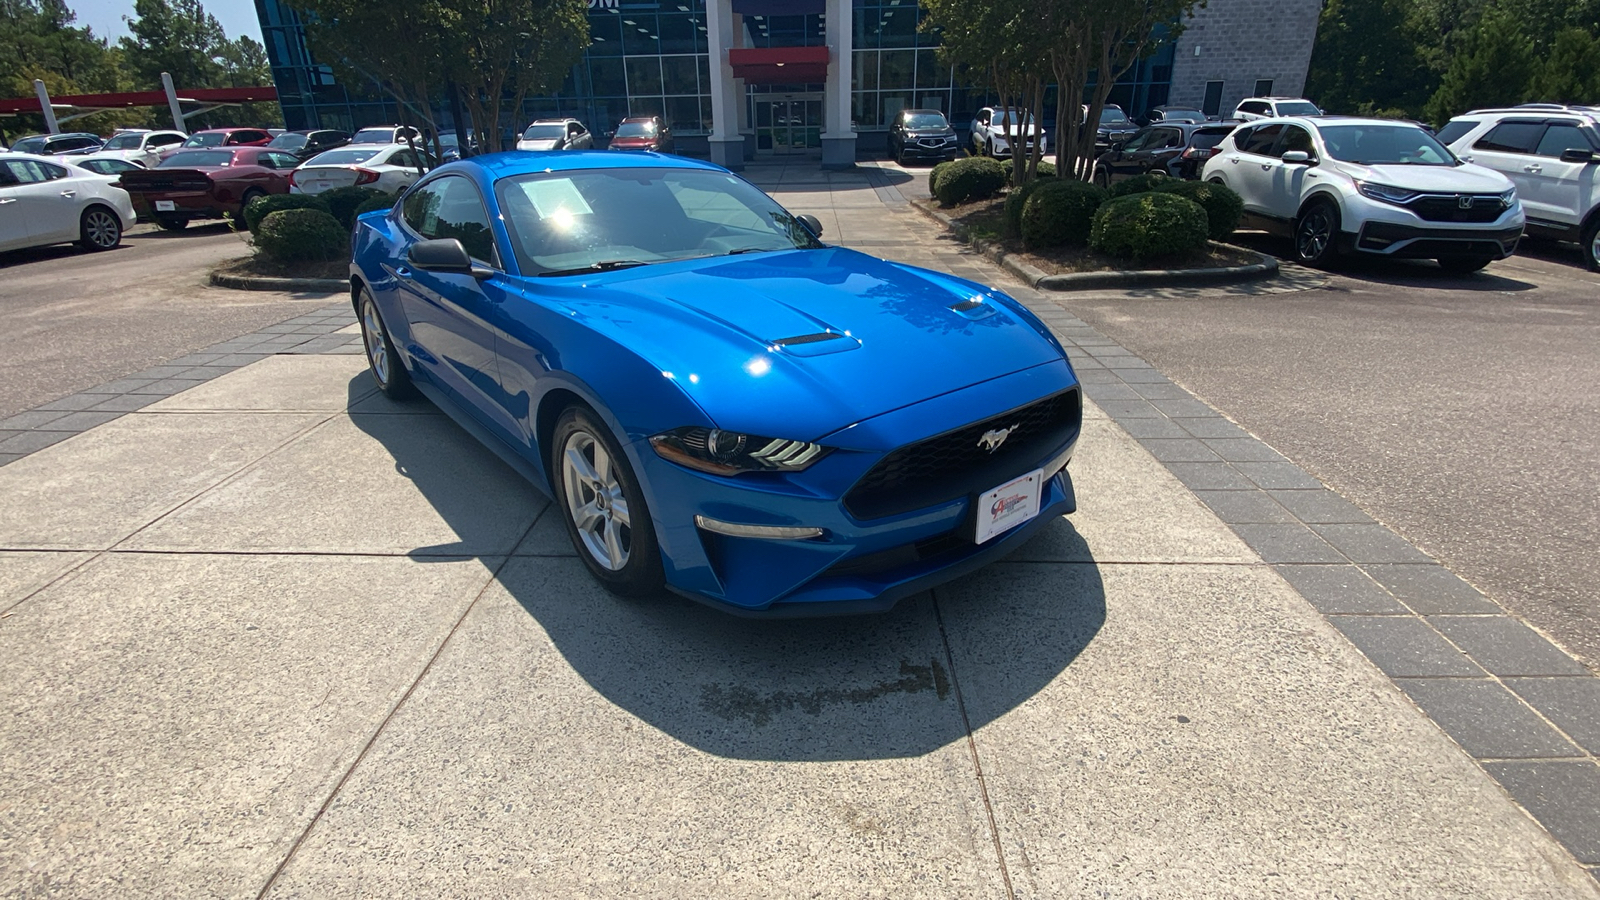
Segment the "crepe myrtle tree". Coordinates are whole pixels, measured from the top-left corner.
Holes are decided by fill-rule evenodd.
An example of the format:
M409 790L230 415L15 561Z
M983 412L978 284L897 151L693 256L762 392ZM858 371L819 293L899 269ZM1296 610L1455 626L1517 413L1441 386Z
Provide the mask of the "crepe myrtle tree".
M499 148L504 101L510 98L512 110L520 111L526 96L553 93L579 60L590 41L585 0L439 0L457 15L455 53L445 56L447 74L460 88L480 146L490 150Z
M444 59L455 16L439 0L402 0L381 4L363 0L303 0L304 20L309 45L314 57L328 62L346 83L370 82L395 99L404 112L403 118L438 131L431 113L431 98L446 82Z

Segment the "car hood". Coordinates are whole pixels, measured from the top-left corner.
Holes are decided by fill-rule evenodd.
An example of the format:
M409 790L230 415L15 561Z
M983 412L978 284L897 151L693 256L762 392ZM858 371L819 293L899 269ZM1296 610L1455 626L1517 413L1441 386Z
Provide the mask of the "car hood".
M812 441L871 417L985 381L1064 358L1022 309L973 283L836 247L662 264L609 274L585 286L532 279L542 296L568 307L573 315L639 355L681 387L720 428Z
M657 144L658 138L638 137L618 137L612 138L609 145L613 147L624 148L646 148L651 147Z
M1352 178L1427 193L1502 193L1513 188L1512 182L1499 172L1480 166L1469 164L1458 166L1390 165L1369 166L1340 161L1335 163L1338 170Z
M534 151L551 150L555 148L559 141L555 140L519 140L516 149Z

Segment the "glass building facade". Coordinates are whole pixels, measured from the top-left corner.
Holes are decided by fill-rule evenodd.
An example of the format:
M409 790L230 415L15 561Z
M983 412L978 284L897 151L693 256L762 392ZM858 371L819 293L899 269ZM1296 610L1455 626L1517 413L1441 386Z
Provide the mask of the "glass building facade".
M507 126L506 138L535 118L574 116L599 134L610 130L625 116L660 115L672 126L681 152L700 153L712 128L710 66L705 0L589 0L590 46L554 95L530 99ZM850 111L864 152L882 145L890 120L904 107L943 110L959 128L992 97L938 59L939 34L917 28L923 12L915 0L853 0ZM342 84L329 67L311 59L299 13L279 0L255 0L287 127L353 129L364 125L416 120L370 81L366 84ZM746 131L756 134L756 152L804 151L817 147L823 84L751 84L744 93ZM744 15L740 43L748 49L825 46L826 15L810 13L801 15ZM1170 45L1133 67L1114 89L1111 99L1133 115L1166 102L1172 76L1173 49ZM435 122L452 129L448 105L440 102L432 112ZM1046 97L1046 126L1053 126L1054 94Z

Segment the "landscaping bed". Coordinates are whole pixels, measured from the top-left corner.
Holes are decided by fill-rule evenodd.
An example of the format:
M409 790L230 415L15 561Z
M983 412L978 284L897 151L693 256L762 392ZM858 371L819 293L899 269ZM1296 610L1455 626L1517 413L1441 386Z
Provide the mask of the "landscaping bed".
M349 276L349 260L311 261L300 261L288 262L272 260L261 254L224 262L213 271L218 274L228 276L282 278L347 280Z

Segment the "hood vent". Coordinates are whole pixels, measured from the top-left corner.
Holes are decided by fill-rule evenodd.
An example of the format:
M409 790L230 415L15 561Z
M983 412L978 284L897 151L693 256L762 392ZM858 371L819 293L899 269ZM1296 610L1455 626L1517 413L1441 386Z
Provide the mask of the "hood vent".
M973 320L979 320L993 315L997 312L994 307L985 302L983 297L976 295L969 299L948 307L953 311L966 318Z
M794 356L803 357L813 357L856 349L861 345L860 341L852 336L838 332L826 331L777 339L771 342L772 346Z

